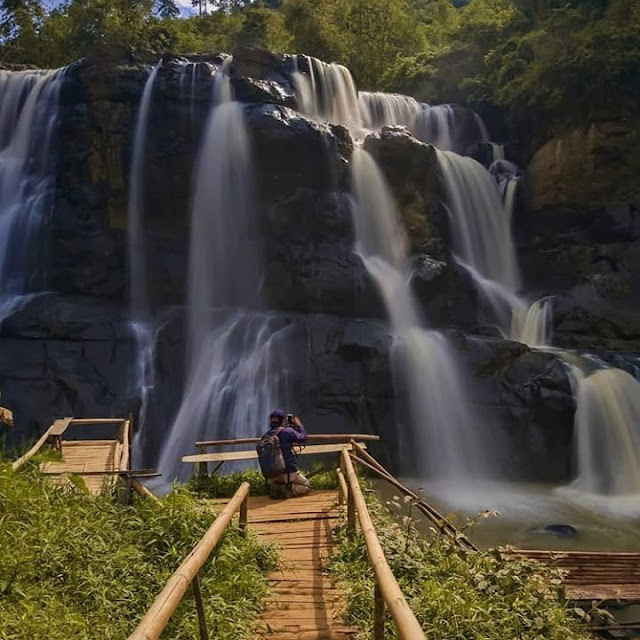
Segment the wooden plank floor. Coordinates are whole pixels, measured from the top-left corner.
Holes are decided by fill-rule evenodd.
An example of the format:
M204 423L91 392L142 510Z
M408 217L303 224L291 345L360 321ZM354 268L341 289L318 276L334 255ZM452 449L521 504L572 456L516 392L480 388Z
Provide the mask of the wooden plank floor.
M315 491L305 496L283 500L273 500L263 496L249 498L248 519L249 527L258 533L263 542L274 542L280 545L281 567L268 576L271 593L267 602L267 607L258 620L255 640L348 640L354 637L359 630L341 623L338 612L345 604L340 590L333 584L325 567L327 558L337 547L330 530L338 523L339 511L336 503L337 495L335 491Z
M572 601L621 601L629 603L640 603L640 553L590 552L568 551L514 550L513 552L542 562L552 567L568 571L563 581L567 595Z
M83 475L83 472L112 471L117 471L122 452L122 444L117 440L73 440L71 441L62 441L62 462L48 462L41 465L42 472L67 473L73 473L82 477L90 493L96 495L100 493L105 485L110 487L116 480L117 476ZM50 476L52 482L69 483L64 477Z

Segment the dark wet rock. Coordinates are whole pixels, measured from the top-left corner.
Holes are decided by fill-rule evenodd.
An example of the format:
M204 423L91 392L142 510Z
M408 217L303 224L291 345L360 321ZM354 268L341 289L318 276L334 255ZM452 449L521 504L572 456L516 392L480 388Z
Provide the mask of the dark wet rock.
M294 95L286 90L279 84L273 81L261 80L243 76L232 79L232 85L235 92L236 99L243 102L254 103L269 103L292 108L296 108L296 100Z
M263 298L270 307L302 312L385 317L385 312L375 284L368 274L360 258L355 254L350 199L343 193L324 193L314 190L300 189L286 201L275 203L266 209L266 268L262 288Z
M437 170L437 160L434 148L417 140L403 127L384 127L381 132L372 133L365 139L364 148L376 161L384 175L393 195L412 243L413 250L418 253L428 253L435 258L442 258L444 254L442 243L444 223L438 201Z
M640 133L636 123L600 122L582 130L576 130L563 137L551 140L536 151L528 168L528 175L530 184L531 210L537 211L546 207L590 207L612 203L623 204L637 202L640 197L640 189L637 183L638 168L640 164Z
M471 401L486 419L495 421L494 427L499 433L500 446L496 442L496 448L509 452L502 465L502 472L513 479L532 481L564 482L571 478L573 422L575 403L566 366L561 358L549 353L532 351L524 344L483 337L457 334L452 337L464 365L472 374Z
M267 202L285 199L301 188L331 191L345 186L347 159L343 154L351 151L344 148L344 140L335 136L333 127L308 120L292 110L274 105L260 105L247 108L247 121L252 137L252 142L261 197Z
M578 533L577 529L571 525L565 524L550 524L544 527L542 531L556 535L560 537L576 537Z
M424 255L413 256L411 264L411 287L430 327L437 328L456 326L464 330L475 330L477 326L477 314L479 301L477 289L467 271L454 262L450 263L434 260Z

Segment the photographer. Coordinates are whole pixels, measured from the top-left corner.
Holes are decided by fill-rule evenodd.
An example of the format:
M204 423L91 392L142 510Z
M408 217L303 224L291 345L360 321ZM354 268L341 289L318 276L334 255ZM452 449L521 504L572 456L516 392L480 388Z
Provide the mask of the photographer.
M284 462L285 473L269 480L270 486L270 493L277 497L283 493L286 498L289 491L291 496L300 496L309 492L309 483L306 477L299 470L296 453L294 449L294 445L303 446L306 440L306 430L297 416L290 414L286 414L280 410L274 410L269 417L269 433L277 433Z

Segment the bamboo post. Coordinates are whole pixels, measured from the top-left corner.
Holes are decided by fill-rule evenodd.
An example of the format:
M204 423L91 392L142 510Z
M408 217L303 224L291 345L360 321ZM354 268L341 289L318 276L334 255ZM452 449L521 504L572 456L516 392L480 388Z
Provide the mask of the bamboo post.
M248 482L243 482L230 501L220 513L216 519L198 543L166 583L164 588L154 602L128 640L158 640L175 610L178 606L195 576L204 564L219 541L233 516L248 494L250 488Z
M192 588L197 612L200 640L208 640L208 634L203 602L198 573L197 572L192 581Z
M352 537L355 533L355 506L352 485L349 483L345 483L347 491L346 493L347 507L347 531ZM342 449L341 456L341 466L343 478L347 468L346 464L349 459L348 449L346 447Z
M202 461L198 463L198 477L202 479L203 478L207 477L208 473L208 463ZM207 453L205 445L198 444L199 453L203 454Z
M348 494L348 489L344 477L344 475L341 468L337 468L336 472L338 481L338 503L341 507L344 503Z
M248 503L248 494L246 495L240 506L239 515L239 525L242 535L246 536L247 527Z
M346 477L353 499L364 538L368 556L385 603L388 608L396 626L400 640L426 640L423 630L407 603L401 590L387 563L383 550L378 539L362 493L360 489L357 477L347 449L345 448L342 453L342 457Z
M385 605L383 595L376 580L374 587L374 640L384 640L385 630Z

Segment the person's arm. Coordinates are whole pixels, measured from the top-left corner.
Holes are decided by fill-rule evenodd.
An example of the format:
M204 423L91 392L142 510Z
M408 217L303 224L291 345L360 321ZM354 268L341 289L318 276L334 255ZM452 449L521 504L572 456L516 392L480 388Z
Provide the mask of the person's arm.
M293 422L295 426L295 429L292 429L293 433L293 438L295 442L301 443L305 443L307 436L305 428L298 417L294 415Z

